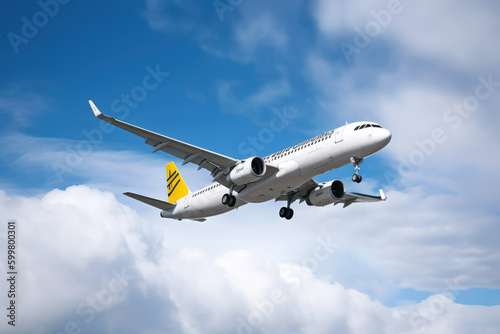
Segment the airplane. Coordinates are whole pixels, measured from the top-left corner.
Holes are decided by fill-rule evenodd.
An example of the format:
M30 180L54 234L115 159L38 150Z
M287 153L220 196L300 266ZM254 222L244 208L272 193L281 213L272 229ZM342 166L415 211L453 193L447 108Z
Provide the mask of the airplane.
M368 157L383 149L391 140L391 132L374 122L365 121L350 123L329 131L265 157L254 156L241 160L229 157L165 136L135 126L105 115L89 100L90 105L96 117L104 121L146 139L145 143L153 147L153 152L163 151L183 160L182 166L191 163L198 165L198 170L205 169L211 173L213 183L195 192L190 191L174 163L170 162L166 165L167 179L167 201L160 200L129 192L123 194L161 210L160 217L181 220L186 219L202 222L207 218L225 213L250 203L260 203L271 200L287 202L279 211L279 217L290 220L294 214L291 204L298 200L310 206L322 207L331 204L343 204L344 208L356 202L371 202L386 201L386 196L381 188L378 196L355 193L347 193L344 183L339 180L318 183L313 177L352 163L355 171L351 181L358 183L362 180L359 165Z

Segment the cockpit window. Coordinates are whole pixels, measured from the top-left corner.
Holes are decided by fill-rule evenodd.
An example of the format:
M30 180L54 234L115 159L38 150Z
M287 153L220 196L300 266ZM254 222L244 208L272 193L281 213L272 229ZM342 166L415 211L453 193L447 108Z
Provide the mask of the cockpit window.
M370 127L381 128L383 128L379 125L375 124L365 124L357 126L354 129L354 131L359 130Z

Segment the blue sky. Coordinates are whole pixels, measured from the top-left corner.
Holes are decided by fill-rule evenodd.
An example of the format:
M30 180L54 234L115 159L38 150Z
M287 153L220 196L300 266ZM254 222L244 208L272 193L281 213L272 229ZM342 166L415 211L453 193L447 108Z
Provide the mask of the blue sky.
M439 333L499 332L500 260L498 202L500 181L493 168L500 162L493 149L500 144L497 128L500 94L498 5L493 0L479 3L446 0L438 2L358 0L352 1L180 1L166 0L91 2L43 0L24 4L2 4L0 27L2 41L0 91L0 220L16 219L20 223L25 281L21 281L23 313L30 322L19 320L27 333L34 327L45 332L59 332L72 321L85 331L163 333L219 333L223 332L284 333L332 332ZM153 154L141 139L119 129L103 128L87 104L91 98L103 112L125 121L235 158L244 158L250 149L262 157L349 122L372 119L393 132L390 146L361 164L362 184L350 183L351 165L317 177L317 181L344 179L348 191L373 193L385 188L389 201L372 205L314 208L296 204L294 220L286 223L278 218L279 203L267 203L243 208L201 224L160 219L156 210L121 195L126 190L164 199L164 165L174 159L160 152ZM192 190L211 182L208 174L186 165L180 170ZM116 293L109 286L118 271L134 273ZM268 136L271 121L278 116L285 124L284 130ZM58 284L41 280L49 272L60 272ZM39 311L50 297L54 306L47 315ZM99 306L90 306L92 298L102 301Z

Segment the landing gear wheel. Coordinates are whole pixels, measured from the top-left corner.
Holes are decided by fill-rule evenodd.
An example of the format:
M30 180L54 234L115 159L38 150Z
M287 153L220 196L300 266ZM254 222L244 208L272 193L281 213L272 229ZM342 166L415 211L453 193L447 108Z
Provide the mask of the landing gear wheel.
M279 212L279 216L288 220L290 220L293 216L294 212L293 209L285 207L282 207Z
M222 200L221 200L223 205L228 205L230 202L231 196L228 194L224 194L222 198Z
M236 203L236 197L232 195L228 194L224 194L221 201L223 205L228 205L230 207L234 207L234 206Z
M234 196L230 196L230 199L228 205L230 207L234 207L236 203L236 197Z
M288 212L288 208L284 207L282 207L279 212L279 216L282 218L285 218L286 217Z
M352 177L352 181L358 183L360 183L362 179L362 176L358 174L360 169L359 166L363 161L363 158L359 158L351 157L351 161L355 170L355 174Z
M353 174L352 179L353 182L360 183L362 180L362 176L358 174Z

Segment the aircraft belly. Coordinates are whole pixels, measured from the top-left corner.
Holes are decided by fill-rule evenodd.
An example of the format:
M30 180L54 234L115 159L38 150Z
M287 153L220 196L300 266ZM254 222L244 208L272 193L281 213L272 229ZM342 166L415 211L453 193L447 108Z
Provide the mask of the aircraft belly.
M261 203L278 197L285 193L294 189L308 180L307 178L301 177L301 170L298 163L294 160L291 160L279 165L279 172L272 176L262 181L258 181L247 185L248 186L239 192L238 197L246 202L255 203Z
M190 218L197 217L206 217L215 215L223 213L229 211L229 207L224 205L221 203L222 193L219 197L217 192L216 194L211 194L207 196L202 195L191 199L191 205L189 209L185 211L185 215Z

